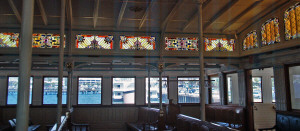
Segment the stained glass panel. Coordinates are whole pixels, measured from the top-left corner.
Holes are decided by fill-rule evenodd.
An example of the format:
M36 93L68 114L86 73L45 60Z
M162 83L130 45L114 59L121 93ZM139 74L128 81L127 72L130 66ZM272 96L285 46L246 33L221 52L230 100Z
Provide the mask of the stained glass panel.
M261 30L262 36L262 46L270 45L275 43L279 43L280 41L279 26L279 22L277 18L274 18L267 21L267 22L262 25L262 32Z
M205 44L205 51L233 51L234 49L235 40L233 39L227 40L229 39L223 38L218 38L220 39L214 38L205 38L204 42Z
M7 47L18 47L19 45L19 33L0 33L0 48Z
M258 48L257 34L256 31L251 31L253 32L248 33L246 37L243 42L243 50L247 50L255 48Z
M33 43L32 47L35 48L59 48L60 44L60 35L58 34L33 34Z
M83 48L100 49L112 49L113 47L113 36L107 36L109 35L104 36L98 35L77 35L76 38L76 47L79 48Z
M147 36L143 37L142 36L138 37L132 36L120 36L120 49L126 49L143 50L155 50L155 37L151 37Z
M198 38L169 38L167 37L165 38L166 48L164 49L169 50L198 50Z
M294 39L298 37L300 37L300 5L298 2L296 5L292 6L288 9L286 10L284 14L285 30L285 39L287 40Z

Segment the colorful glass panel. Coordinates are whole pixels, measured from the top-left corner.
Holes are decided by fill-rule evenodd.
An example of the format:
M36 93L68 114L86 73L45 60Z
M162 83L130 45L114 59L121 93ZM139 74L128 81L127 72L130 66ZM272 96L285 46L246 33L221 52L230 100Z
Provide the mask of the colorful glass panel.
M155 50L155 37L143 36L135 37L137 36L120 36L120 49L126 49L143 50Z
M164 49L169 50L198 50L198 38L169 38L167 37L165 38L166 48Z
M248 33L246 37L243 42L243 50L247 50L255 48L258 48L257 34L256 31L251 31L253 32Z
M267 21L267 22L262 25L262 32L261 30L262 38L262 46L270 45L275 43L279 43L280 41L279 26L279 22L277 18L274 18Z
M227 40L229 39L223 38L205 38L204 42L205 44L205 51L233 51L234 49L235 40L233 39Z
M58 34L33 34L33 43L32 47L35 48L59 48L60 44L60 35Z
M19 45L19 33L0 33L0 48L7 47L18 47Z
M107 36L109 35L104 36L98 35L77 35L76 38L76 47L79 48L83 48L100 49L112 49L113 47L113 36Z
M284 14L285 30L285 39L287 40L294 39L298 37L300 37L300 3L297 3L297 4L291 7L287 10L286 10Z

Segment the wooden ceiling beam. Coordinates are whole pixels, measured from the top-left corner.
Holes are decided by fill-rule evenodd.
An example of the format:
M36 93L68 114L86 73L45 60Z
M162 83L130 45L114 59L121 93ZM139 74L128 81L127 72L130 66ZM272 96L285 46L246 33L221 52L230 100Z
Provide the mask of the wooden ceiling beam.
M69 2L65 4L67 4L66 8L67 6L67 12L66 10L67 17L67 21L69 25L72 25L73 20L72 11L72 2L71 1L73 0L70 0L66 1Z
M211 18L210 19L208 23L207 23L203 26L203 30L204 30L213 23L221 16L227 11L235 4L240 0L232 0L227 4L219 11Z
M244 24L241 26L240 27L236 32L238 33L236 34L239 34L248 28L253 24L255 23L262 18L271 13L277 9L279 9L283 6L287 4L291 1L293 0L281 0L277 2L276 2L275 6L274 4L272 4L264 10L262 11L257 15L249 20Z
M140 22L139 27L139 31L141 29L146 19L147 18L150 11L154 5L154 3L158 0L151 0L151 1L144 14L141 21Z
M96 28L98 18L98 14L99 8L100 0L95 0L94 7L93 20L93 27Z
M260 0L255 2L247 8L237 16L227 23L221 30L223 32L226 30L233 24L242 17L246 14L251 10L256 7L258 6L256 5L258 5L264 0Z
M125 11L128 1L129 0L124 0L122 4L122 6L120 10L117 22L117 27L118 29L122 21Z
M198 19L198 8L196 12L195 10L195 12L192 16L188 21L189 22L186 22L182 30L183 31L184 31L191 25L192 21L194 21L197 17ZM203 9L213 0L207 0L203 3L202 7L203 5Z
M42 19L44 23L44 25L48 25L48 22L46 12L44 7L43 4L42 0L36 0L37 4L41 14Z
M14 0L8 0L9 4L13 11L19 23L23 23L21 22L22 20L21 15L20 14L13 1Z
M162 29L166 28L164 27L167 26L168 22L175 14L179 8L184 2L184 0L178 0L176 4L174 6L169 14L162 23L161 25L161 29Z

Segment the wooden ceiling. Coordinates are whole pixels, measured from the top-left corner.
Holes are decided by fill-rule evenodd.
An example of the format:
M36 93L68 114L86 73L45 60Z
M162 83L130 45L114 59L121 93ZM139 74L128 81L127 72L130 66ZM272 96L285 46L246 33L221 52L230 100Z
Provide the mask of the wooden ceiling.
M197 6L196 0L67 0L67 12L66 10L67 19L66 23L76 30L82 30L87 31L91 30L120 31L155 32L160 32L166 24L167 25L166 32L172 32L195 33L197 32L198 23ZM239 33L244 29L255 22L262 16L276 9L280 6L289 1L290 0L204 0L203 7L203 15L204 33L233 34ZM60 0L35 0L34 28L51 29L59 29L60 13ZM19 28L20 26L22 13L22 0L0 0L0 28Z

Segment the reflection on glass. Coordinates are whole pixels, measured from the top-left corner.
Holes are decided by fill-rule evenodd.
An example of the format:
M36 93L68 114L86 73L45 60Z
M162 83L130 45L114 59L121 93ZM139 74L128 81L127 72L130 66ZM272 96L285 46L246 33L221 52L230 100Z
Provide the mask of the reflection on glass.
M274 82L274 78L271 78L272 92L272 102L276 102L275 97L275 89Z
M184 77L182 78L178 78L178 103L200 103L199 88L199 77Z
M232 87L232 81L231 77L227 77L227 81L228 95L228 102L231 103L232 103L232 91L231 93Z
M213 77L211 78L212 82L211 80L212 94L212 103L216 103L220 102L220 98L219 85L219 77Z
M79 78L78 84L78 104L101 104L101 78Z
M157 77L150 77L150 102L153 103L159 103L159 78ZM162 80L162 103L165 103L166 102L168 98L167 83L167 77L163 77ZM145 78L146 82L146 103L148 103L148 78L149 77Z
M113 78L113 88L112 103L115 104L134 104L135 102L135 78Z
M58 78L56 77L45 77L44 79L44 83L43 100L43 104L57 104L58 85ZM66 104L67 92L67 79L65 76L63 79L62 96L62 104Z
M8 85L7 104L17 104L18 88L18 79L20 78L16 77L8 77ZM29 100L29 104L31 104L32 100L32 91L33 79L34 78L30 77L30 89Z
M253 101L256 102L262 102L262 78L260 77L252 77L253 94Z

